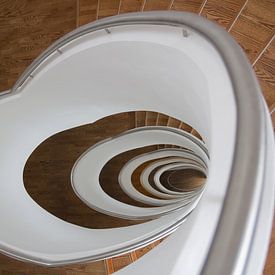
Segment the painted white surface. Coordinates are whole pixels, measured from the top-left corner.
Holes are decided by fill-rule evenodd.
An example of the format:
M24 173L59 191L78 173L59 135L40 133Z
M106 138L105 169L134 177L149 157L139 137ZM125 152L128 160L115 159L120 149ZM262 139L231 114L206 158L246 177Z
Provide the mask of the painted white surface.
M149 192L156 196L157 196L164 199L175 198L181 198L185 196L185 195L179 192L177 193L172 193L160 192L160 190L158 190L152 187L148 179L150 174L157 168L161 165L167 164L170 162L166 160L159 160L161 161L156 161L148 165L142 172L140 176L141 185Z
M20 93L0 100L1 141L0 146L0 181L1 185L0 202L0 245L9 249L24 253L30 257L36 257L53 262L57 261L77 259L94 255L135 243L165 228L181 217L180 211L143 224L124 228L97 230L82 228L63 221L50 214L36 204L25 191L22 178L23 170L27 159L34 149L44 140L55 133L94 121L110 114L135 110L149 110L165 113L188 123L198 130L206 142L210 155L209 175L208 186L196 212L179 231L165 242L172 251L168 252L174 257L167 267L186 256L187 264L180 270L186 274L198 274L200 264L189 273L193 256L198 263L203 263L217 223L226 188L233 153L236 124L235 104L232 95L232 89L225 65L213 46L199 34L191 31L187 38L183 38L181 28L172 27L139 25L112 28L112 33L107 35L105 31L99 31L85 37L86 41L81 39L62 48L63 55L54 54L35 71L34 77L23 86ZM171 240L177 238L177 246Z
M200 192L196 198L190 205L186 205L186 200L181 201L175 205L168 204L170 205L146 208L126 204L114 199L104 192L99 183L99 176L102 169L109 160L115 156L129 150L146 146L160 144L165 144L169 142L175 145L185 147L199 153L201 157L206 162L208 161L207 157L202 148L192 142L189 138L182 135L183 130L173 130L177 132L173 132L167 131L164 126L163 129L148 129L145 127L143 131L138 131L136 132L130 131L126 134L96 145L90 149L79 158L72 172L72 184L74 189L77 194L86 204L102 213L107 213L112 216L123 217L129 219L133 219L137 218L144 219L148 217L156 217L181 206L182 206L181 211L187 214L192 210L197 203ZM181 192L173 195L184 196ZM191 134L186 133L184 134L192 138Z
M149 204L154 205L164 205L169 204L180 201L182 197L174 199L174 198L168 195L168 200L164 200L164 197L162 200L149 197L143 195L136 189L134 187L131 180L131 176L136 169L143 163L147 162L147 161L159 159L160 162L164 158L170 157L166 160L169 161L174 160L175 157L180 157L186 160L186 157L190 162L191 159L202 162L199 158L193 155L189 152L176 149L163 149L161 150L155 151L148 153L140 155L130 160L124 165L119 174L118 180L121 187L126 194L132 198L138 201ZM148 182L148 178L144 178L146 180L140 179L141 184L143 185L145 181ZM161 193L160 197L167 195ZM149 188L146 189L150 194ZM185 192L185 196L189 192ZM144 170L141 172L143 173L146 171Z
M199 171L206 175L205 170L196 164L194 163L186 163L184 164L180 163L176 163L178 164L173 164L167 165L161 168L155 173L154 177L154 181L157 187L163 192L165 192L169 194L181 194L184 192L180 191L174 191L170 190L164 186L163 185L160 180L160 177L165 171L170 170L173 168L181 168L182 170L186 169L190 169L194 170Z

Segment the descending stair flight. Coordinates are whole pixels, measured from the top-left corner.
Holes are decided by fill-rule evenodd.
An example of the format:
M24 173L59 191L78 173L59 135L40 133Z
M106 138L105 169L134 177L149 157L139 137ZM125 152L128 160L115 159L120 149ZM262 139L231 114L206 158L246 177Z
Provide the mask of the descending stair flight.
M146 12L127 14L106 18L81 27L59 39L36 59L20 77L10 92L0 94L1 141L0 146L0 252L18 259L43 265L54 266L108 258L142 247L173 232L175 232L152 251L134 263L121 270L117 274L159 274L262 274L272 223L274 196L274 176L275 152L272 125L256 78L243 52L237 44L224 30L203 18L193 14L180 12ZM161 126L146 126L127 131L98 143L79 156L71 170L71 185L76 195L89 207L110 216L133 220L146 220L141 224L109 229L89 229L61 220L40 207L25 190L22 176L26 161L39 144L56 133L93 122L113 114L139 110L148 110L166 114L190 125L201 135L203 141L184 130ZM104 166L111 158L129 150L146 146L167 144L172 146L136 156L127 162L120 171L118 178L119 186L129 197L150 207L140 207L121 202L107 194L99 185L99 175ZM201 172L206 178L206 183L187 191L164 184L160 179L164 173L190 169ZM149 163L139 176L140 184L149 195L141 192L134 187L132 176L135 170L146 162Z

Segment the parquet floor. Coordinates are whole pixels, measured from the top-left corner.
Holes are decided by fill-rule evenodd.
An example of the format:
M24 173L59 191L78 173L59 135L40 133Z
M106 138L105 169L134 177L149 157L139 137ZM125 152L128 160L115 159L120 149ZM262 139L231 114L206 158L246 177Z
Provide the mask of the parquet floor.
M50 0L46 1L32 0L0 0L0 91L10 89L18 77L32 61L39 54L54 41L63 35L79 26L104 17L129 12L152 10L177 10L194 12L215 22L227 30L238 42L244 50L253 67L258 78L275 126L275 41L274 37L275 29L275 4L273 0L166 0ZM60 268L51 269L38 267L13 260L0 255L0 274L102 274L113 272L134 260L152 247L152 245L138 252L109 260L105 263L101 261L93 264L83 264ZM275 274L275 219L274 227L264 274L269 275ZM143 123L143 119L149 125L154 124L155 116L146 116L145 111L143 117L139 116L137 123ZM159 117L160 121L167 118Z

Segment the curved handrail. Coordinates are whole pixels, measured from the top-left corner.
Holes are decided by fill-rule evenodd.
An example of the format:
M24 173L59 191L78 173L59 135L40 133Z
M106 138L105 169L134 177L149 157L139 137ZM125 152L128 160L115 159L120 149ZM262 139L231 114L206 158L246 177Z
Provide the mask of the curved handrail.
M160 126L153 126L151 127L142 127L133 129L122 133L114 137L102 141L94 145L87 150L78 158L73 167L71 173L71 181L72 187L77 196L86 204L100 212L121 218L134 219L141 219L154 218L164 214L167 214L180 209L184 209L186 202L182 201L179 202L175 205L169 205L149 208L142 208L126 204L114 199L104 192L100 186L98 179L99 177L100 171L107 161L113 157L111 150L112 145L111 141L115 142L117 149L116 151L121 153L126 150L131 150L137 146L140 147L156 144L156 141L151 138L158 136L162 143L170 139L174 144L185 147L199 153L197 154L207 162L206 149L201 141L190 134L182 130ZM86 170L86 163L94 163L94 169L92 173L91 172ZM84 179L81 174L89 172L89 176ZM138 138L146 136L146 140ZM184 194L179 194L179 197L184 197ZM95 165L94 159L97 160ZM126 138L128 142L124 142Z
M188 151L180 149L176 149L172 148L173 149L161 149L154 151L142 154L128 161L122 168L119 174L118 178L120 186L125 193L132 198L141 202L148 203L155 203L168 204L173 203L180 200L184 196L180 196L180 198L172 199L171 200L171 196L161 193L160 192L160 197L162 197L162 200L158 199L158 200L140 194L140 192L133 187L131 183L131 174L143 163L152 160L160 159L169 157L170 161L172 156L173 158L177 157L181 157L190 160L197 160L201 164L205 165L199 157L192 154L191 151ZM141 179L141 184L144 189L144 183ZM151 189L147 190L150 194ZM187 191L184 195L189 194ZM170 200L164 200L164 198L168 199ZM141 174L144 173L144 169Z
M253 72L246 58L235 41L219 27L193 14L174 12L149 12L140 14L141 13L126 14L100 20L82 27L66 35L57 41L35 60L22 75L18 80L12 90L12 95L16 91L39 65L43 60L60 47L73 39L92 31L120 25L135 24L163 24L183 27L187 25L208 39L215 47L223 59L233 86L237 112L237 126L235 150L227 192L219 222L202 274L231 274L237 271L241 273L245 268L248 257L249 244L253 237L253 226L256 222L260 201L261 186L268 147L265 144L266 135L262 102L259 85ZM220 243L230 243L230 254L227 253L227 248ZM7 94L0 97L11 96ZM240 182L242 191L240 192Z
M186 193L182 191L173 191L168 189L164 186L162 184L160 181L160 178L161 174L170 169L173 168L179 167L183 169L191 169L205 173L205 170L198 166L193 164L186 164L179 163L171 165L173 164L165 166L159 169L154 175L154 180L155 184L162 192L166 192L168 194L175 194ZM192 192L194 191L190 191L188 192Z

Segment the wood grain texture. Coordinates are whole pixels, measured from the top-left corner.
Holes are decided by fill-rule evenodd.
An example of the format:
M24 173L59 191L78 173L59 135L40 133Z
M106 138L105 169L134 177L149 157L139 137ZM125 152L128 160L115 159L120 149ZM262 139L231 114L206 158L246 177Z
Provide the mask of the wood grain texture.
M197 13L198 13L200 9L203 2L203 0L192 0L188 1L180 0L175 0L172 5L171 10L182 11Z
M193 128L191 131L191 134L198 138L198 139L203 140L201 136L198 131L195 131L197 130Z
M110 258L112 259L107 260L108 266L108 271L110 275L112 273L109 271L109 267L112 271L113 272L115 272L128 265L132 263L133 261L130 253L125 254L117 257ZM111 265L111 269L110 267Z
M146 111L140 111L136 112L136 127L142 127L146 125Z
M22 262L0 254L0 275L27 275L31 274L40 275L103 275L107 274L106 271L104 261L100 261L81 264L76 264L70 265L63 267L54 267L56 268L48 267L43 267L36 265Z
M146 112L146 126L156 126L158 114L157 112Z
M110 16L117 15L119 10L120 2L119 0L100 0L99 4L98 19Z
M37 56L57 39L75 28L76 20L76 4L75 0L54 0L44 1L34 0L30 1L24 0L19 1L1 0L0 3L0 65L0 91L10 89L20 75L26 68Z
M150 251L155 247L159 245L165 238L163 238L145 247L139 249L130 253L125 254L121 256L116 257L109 259L106 260L106 268L107 274L111 274L130 264L138 259L143 256Z
M154 161L148 161L139 166L133 173L131 178L133 183L133 186L141 193L149 197L159 199L159 197L155 196L150 193L141 185L140 178L142 172L147 166L153 162ZM157 149L156 147L155 149Z
M70 176L73 165L80 155L93 145L102 140L116 135L127 130L134 128L134 112L130 113L124 113L104 118L93 123L67 130L54 135L44 141L36 148L27 161L24 171L24 184L27 191L32 198L42 207L54 215L68 222L78 225L90 228L104 228L121 227L139 223L143 221L132 221L111 217L98 212L85 205L75 194L71 186ZM127 160L137 152L133 151L125 154L121 157L118 156L115 161L111 161L111 165L106 164L100 176L100 181L104 188L109 193L115 194L116 198L129 203L133 203L133 200L128 197L119 187L117 179L119 170ZM140 149L137 153L142 153L148 151Z
M244 4L246 0L226 0L222 1L218 0L208 0L205 5L202 11L201 15L212 21L216 22L217 23L221 26L227 29L231 24Z
M78 26L80 26L91 22L96 20L97 19L97 15L98 1L100 0L78 0L78 2L77 4L79 5L78 10L79 10L78 19Z
M180 191L178 190L190 191L197 187L201 186L205 184L206 177L201 172L193 170L194 169L185 169L183 170L167 171L162 174L160 178L160 181L164 187L173 191Z
M261 56L257 62L254 67L254 69L259 80L262 90L264 96L268 106L271 112L273 110L272 106L275 102L275 40L274 38L272 42L270 45L266 50Z
M123 191L119 185L118 179L119 173L125 164L131 159L139 155L156 150L156 146L147 146L140 148L136 149L127 151L123 153L119 154L107 162L103 168L100 174L99 180L102 188L108 195L117 200L131 205L142 207L148 207L148 205L142 203L132 199ZM133 172L132 180L134 187L140 191L141 189L145 191L143 187L141 186L139 178L140 174L142 171L141 169L137 169L137 173ZM148 194L148 192L145 193Z
M169 117L167 115L159 113L157 120L157 125L162 126L167 126L168 121Z
M51 0L47 1L31 0L0 0L0 91L10 89L18 77L37 55L55 40L76 27L76 22L80 25L93 21L97 13L94 0ZM258 58L274 34L274 0L249 0L244 9L234 24L230 32L240 44L247 54L252 63ZM274 89L274 42L271 44L255 64L254 68L271 111L275 108ZM240 6L240 0L232 1L207 0L203 14L207 14L208 18L216 22L225 28L229 27L238 9L236 5ZM14 260L0 256L0 274L82 274L86 274L85 268L73 269L49 269L50 271L31 269L34 267L23 267ZM175 0L171 8L173 10L186 11L198 13L204 0ZM116 0L100 0L100 17L117 14L120 2ZM275 275L275 243L274 236L275 225L264 275ZM145 0L121 0L120 13L139 11ZM167 125L168 116L160 115L157 125ZM166 1L160 1L161 9L166 5ZM274 128L275 126L275 111L272 115ZM159 1L152 1L150 5L155 9L155 3ZM140 127L145 122L141 119ZM78 13L79 18L75 17Z
M121 3L120 9L120 13L136 12L140 11L142 6L143 0L122 0Z
M179 127L179 128L188 132L191 132L192 131L192 127L189 125L183 122L182 121Z
M239 43L243 49L246 53L252 64L273 36L275 32L275 5L273 1L265 0L260 1L258 0L250 0L247 4L231 29L230 33Z
M145 2L144 11L161 10L167 10L169 8L171 0L148 0Z
M181 123L182 122L177 119L170 117L169 118L167 124L167 126L177 128L179 128L181 124Z
M265 267L263 274L266 275L274 275L275 271L275 216L273 219L273 226L272 230L270 243L269 247L269 251L268 253L266 262Z

